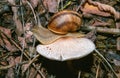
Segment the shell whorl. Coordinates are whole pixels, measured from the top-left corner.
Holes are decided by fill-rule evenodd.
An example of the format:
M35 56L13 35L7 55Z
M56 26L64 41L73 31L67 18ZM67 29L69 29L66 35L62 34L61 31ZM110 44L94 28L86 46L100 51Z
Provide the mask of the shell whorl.
M74 11L64 10L62 11L61 11L57 13L53 16L49 22L48 27L49 30L55 33L60 34L67 34L69 32L74 32L80 29L80 28L82 21L82 16L78 13Z

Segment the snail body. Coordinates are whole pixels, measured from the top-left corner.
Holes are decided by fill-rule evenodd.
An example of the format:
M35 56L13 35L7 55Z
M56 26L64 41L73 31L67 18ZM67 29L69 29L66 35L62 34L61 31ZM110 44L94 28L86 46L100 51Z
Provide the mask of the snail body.
M49 44L57 40L58 39L60 39L62 37L84 37L85 35L75 31L79 30L82 22L82 18L80 14L74 11L66 10L62 10L64 11L61 11L53 15L53 16L49 22L47 28L48 26L48 29L43 27L44 26L39 25L34 27L32 30L33 34L37 39L38 40L43 44Z
M62 10L64 11L61 11L57 13L53 16L49 22L48 27L49 30L55 33L60 34L67 34L69 32L74 32L80 29L81 24L82 22L82 18L80 14L74 11L66 10Z

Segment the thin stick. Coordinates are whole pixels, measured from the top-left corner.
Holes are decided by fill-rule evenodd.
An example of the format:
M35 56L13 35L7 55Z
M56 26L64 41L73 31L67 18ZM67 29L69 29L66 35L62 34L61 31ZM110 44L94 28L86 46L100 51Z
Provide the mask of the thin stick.
M97 66L96 77L94 78L98 78L99 68L100 70L100 65Z
M96 48L95 51L103 60L104 60L112 71L115 75L117 78L117 75L113 68L103 55L101 54L100 53Z
M90 31L96 29L96 31L100 33L113 34L120 34L120 29L114 28L110 28L100 27L88 26L83 26L82 25L81 30L86 31Z
M26 1L27 3L30 7L33 13L35 20L35 21L37 25L37 20L36 15L32 6L28 1Z
M36 55L32 60L30 60L26 69L24 69L23 73L25 73L25 72L29 67L40 55Z
M81 72L80 70L78 73L78 78L80 78Z

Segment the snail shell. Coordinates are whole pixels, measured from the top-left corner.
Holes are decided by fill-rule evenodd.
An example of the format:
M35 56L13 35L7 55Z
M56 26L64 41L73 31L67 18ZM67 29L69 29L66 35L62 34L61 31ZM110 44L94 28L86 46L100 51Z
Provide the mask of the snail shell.
M48 29L53 32L59 34L67 34L69 32L73 32L79 30L82 22L82 16L78 13L74 11L66 10L62 10L64 11L61 11L55 14L51 19L48 25Z
M38 40L43 44L49 44L53 42L62 37L85 37L85 35L78 32L72 32L78 30L80 27L81 23L82 19L81 21L81 17L77 12L65 10L60 12L59 12L54 15L51 19L51 20L48 25L48 29L43 27L44 26L38 25L40 26L35 26L32 30L33 34L37 39Z

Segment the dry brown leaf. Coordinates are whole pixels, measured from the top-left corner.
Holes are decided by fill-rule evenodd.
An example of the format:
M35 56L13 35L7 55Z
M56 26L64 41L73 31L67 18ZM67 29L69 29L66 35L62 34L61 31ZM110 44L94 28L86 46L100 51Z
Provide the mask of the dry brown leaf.
M113 59L113 63L117 66L120 66L120 60Z
M0 31L2 32L0 33L0 44L2 47L6 48L8 51L14 52L17 51L18 49L13 45L10 43L9 39L7 37L11 38L11 32L10 29L4 28L4 27L0 27ZM6 36L7 36L7 37Z
M9 68L8 70L5 78L14 78L15 76L14 69L13 68Z
M85 3L84 7L81 7L81 10L86 13L90 14L94 14L104 16L108 16L106 17L110 16L110 13L106 12L100 11L98 7L88 3L89 2Z
M30 69L30 71L29 78L37 78L35 77L37 73L37 72L32 66Z
M14 78L15 76L15 72L14 74L15 71L13 67L17 64L16 63L20 62L19 61L18 59L20 58L16 58L16 59L12 56L11 56L7 59L9 63L10 66L11 64L11 66L8 70L7 75L6 73L6 78Z
M13 15L13 19L15 23L16 27L16 33L19 35L17 36L21 36L23 33L22 24L19 18L18 17L18 7L12 6ZM12 5L16 5L15 0L8 0L8 2Z
M26 31L28 31L34 26L30 23L26 23L24 29Z
M46 8L47 10L48 8L48 11L53 13L58 12L58 8L60 0L43 0L43 3Z
M120 29L120 22L116 22L116 28Z
M113 16L115 20L115 21L120 19L120 13L115 10L112 6L105 4L100 3L95 1L89 0L81 7L81 11L82 10L84 14L88 14L86 13L90 14L94 14L107 17L112 17ZM118 21L116 24L116 28L120 28L120 25Z
M24 5L26 5L28 0L21 0Z
M109 14L114 16L115 19L120 19L120 13L115 10L112 6L105 4L100 3L95 1L89 0L88 0L88 4L89 3L97 7L98 7L98 8L100 11L109 13Z
M21 56L19 56L15 58L15 64L19 64L21 59Z
M22 37L18 37L19 42L21 46L24 46L24 48L27 48L27 44L25 40L26 39Z
M6 62L2 62L1 60L0 64L5 66L6 65L8 64Z
M10 39L11 37L11 30L0 26L0 31L4 32Z
M29 47L27 45L27 43L33 42L33 36L32 38L33 34L31 31L30 31L33 26L31 23L26 23L24 29L25 33L23 34L26 36L22 37L17 36L19 37L18 38L20 45L25 47L25 48Z
M30 2L33 8L36 8L38 6L39 2L39 0L30 0Z
M118 78L120 78L120 66L117 66L116 68L118 73L116 73Z
M36 78L43 78L39 75L41 74L37 74Z
M14 67L15 65L20 63L20 58L22 57L19 56L15 58L12 56L11 56L6 60L8 60L10 65L11 63Z
M11 57L7 58L7 60L9 63L9 64L14 66L15 64L15 58L13 56L9 56Z
M30 31L33 26L31 23L26 23L24 30L25 30L25 39L27 43L32 42L33 42L33 36L32 38L33 34L31 31Z
M22 65L22 72L24 75L24 73L30 65L28 64L30 63Z
M15 4L15 0L7 0L9 3L14 5Z
M1 46L5 46L5 48L9 51L14 52L19 50L6 39L2 39L4 40L4 44Z

